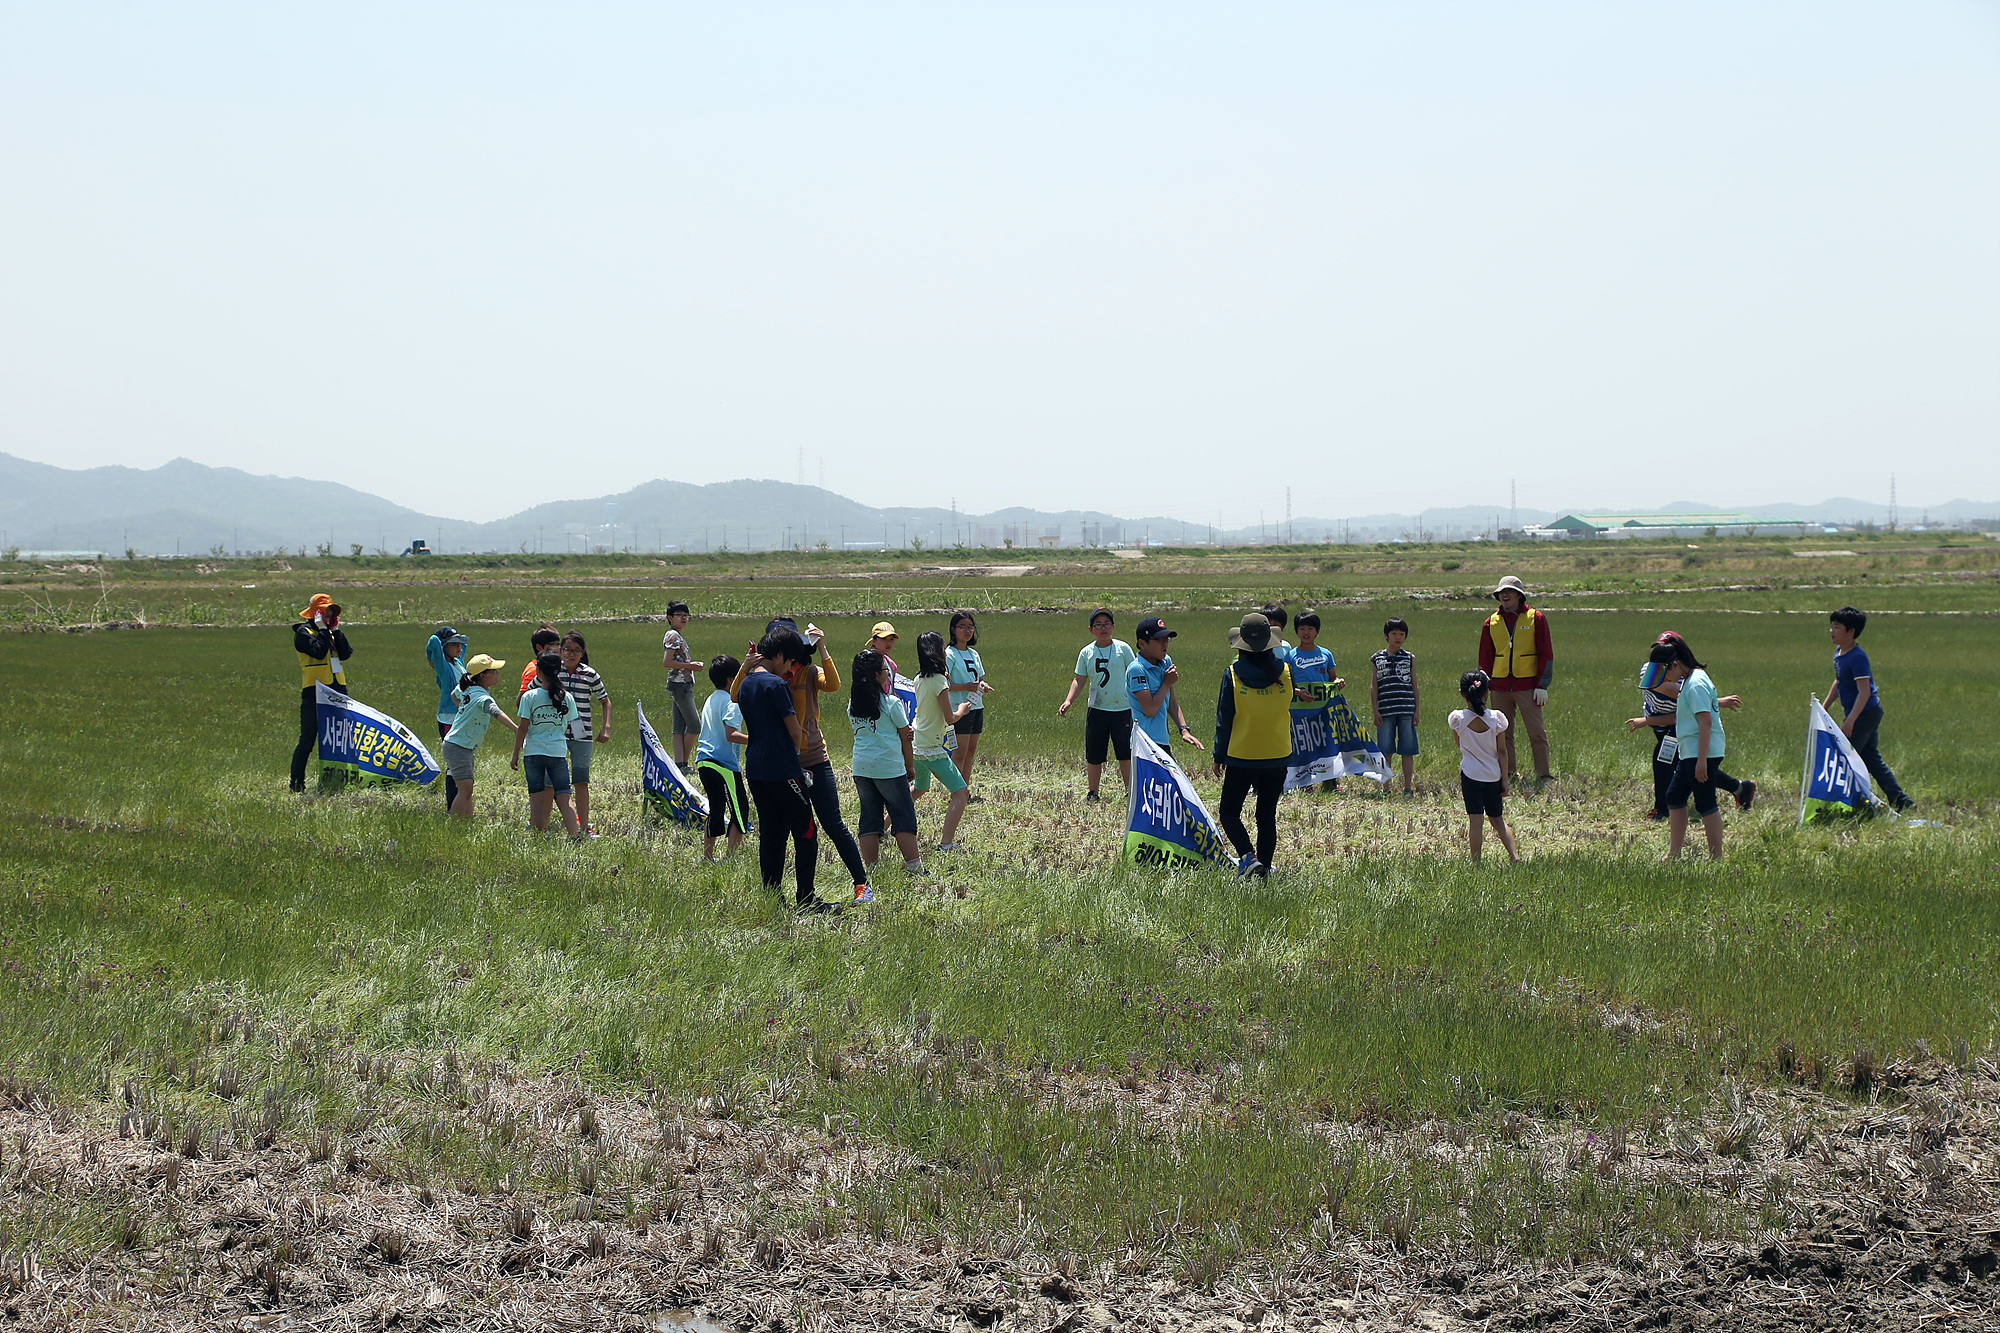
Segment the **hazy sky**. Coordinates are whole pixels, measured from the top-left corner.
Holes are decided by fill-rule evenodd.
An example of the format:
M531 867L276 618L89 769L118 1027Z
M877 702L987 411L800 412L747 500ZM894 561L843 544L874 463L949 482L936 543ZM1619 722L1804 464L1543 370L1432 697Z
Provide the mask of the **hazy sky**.
M1500 502L1516 477L1523 506L1885 498L1892 470L1904 505L2000 497L2000 4L1137 4L95 4L0 4L0 450L68 466L194 460L348 482L420 509L476 520L646 481L798 476L875 504L1084 506L1237 523L1280 512L1286 485L1301 516Z

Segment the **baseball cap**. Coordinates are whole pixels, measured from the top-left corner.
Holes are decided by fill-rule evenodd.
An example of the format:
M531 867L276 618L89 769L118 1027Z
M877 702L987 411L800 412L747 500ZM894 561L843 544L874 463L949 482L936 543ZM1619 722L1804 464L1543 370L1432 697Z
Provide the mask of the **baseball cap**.
M1232 628L1228 633L1228 641L1232 647L1261 653L1268 648L1271 640L1271 626L1269 620L1260 613L1254 612L1244 615L1238 627Z
M484 653L472 656L464 665L464 673L468 676L476 677L487 670L504 668L507 664L505 660L496 659Z
M874 623L871 632L871 637L878 638L900 638L892 623L885 620Z
M1658 644L1672 644L1684 642L1683 637L1675 631L1666 631L1659 635L1654 642Z
M1177 637L1177 631L1170 630L1160 617L1147 617L1140 622L1136 631L1136 638L1142 642L1156 638L1168 638Z

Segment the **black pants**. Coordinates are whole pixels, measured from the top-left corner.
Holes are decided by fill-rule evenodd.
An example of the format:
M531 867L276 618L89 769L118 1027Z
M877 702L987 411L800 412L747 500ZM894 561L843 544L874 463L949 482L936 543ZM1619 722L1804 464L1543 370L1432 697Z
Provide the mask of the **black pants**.
M760 873L766 888L782 889L787 840L796 841L796 901L802 905L814 900L814 876L818 853L818 840L813 808L801 780L752 780L748 783L758 825Z
M1879 753L1879 731L1883 714L1883 708L1872 699L1854 725L1850 739L1855 751L1878 789L1878 794L1893 807L1899 809L1910 801L1891 770Z
M705 833L709 838L722 837L729 825L735 825L739 834L746 831L743 825L748 816L743 776L737 771L722 772L705 765L697 765L696 771L709 807Z
M1672 727L1656 728L1652 767L1655 796L1653 808L1663 816L1667 810L1667 793L1673 781L1678 765L1676 760L1662 760L1661 749L1674 734ZM1712 785L1722 791L1733 794L1739 790L1741 783L1738 779L1721 771L1720 762L1711 762Z
M1255 820L1257 829L1255 851L1256 860L1267 867L1271 866L1276 844L1276 813L1287 772L1285 768L1248 768L1231 765L1225 768L1219 815L1222 828L1240 857L1252 853L1251 839L1242 819L1242 810L1247 796L1254 790L1256 795Z
M444 786L447 811L454 805L457 792L457 781L446 772ZM453 724L447 722L439 721L437 725L440 740L447 736Z
M840 786L830 763L824 761L807 769L813 779L809 795L819 826L831 840L836 851L855 884L867 883L867 873L856 840L843 821L840 802Z
M292 758L290 781L291 791L298 792L304 791L306 767L316 744L317 732L317 686L309 685L302 688L300 707L300 737ZM349 692L343 684L335 683L329 687L344 696Z

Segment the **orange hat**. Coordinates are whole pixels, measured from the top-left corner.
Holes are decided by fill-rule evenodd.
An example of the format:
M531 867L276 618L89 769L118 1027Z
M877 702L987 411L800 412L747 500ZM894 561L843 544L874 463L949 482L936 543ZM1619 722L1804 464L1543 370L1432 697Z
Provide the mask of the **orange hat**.
M316 593L311 598L306 608L297 614L303 619L310 619L314 614L331 610L337 615L340 611L338 604L334 603L330 595L325 593Z

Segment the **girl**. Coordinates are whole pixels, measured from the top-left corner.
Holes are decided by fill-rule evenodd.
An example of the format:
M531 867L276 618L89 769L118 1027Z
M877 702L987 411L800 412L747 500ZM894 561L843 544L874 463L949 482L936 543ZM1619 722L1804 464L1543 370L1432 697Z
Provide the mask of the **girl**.
M909 873L923 874L916 838L917 822L910 776L914 769L913 732L901 701L890 688L894 680L886 658L870 648L856 654L851 666L851 697L847 716L855 737L851 769L860 803L859 844L864 862L872 870L878 856L885 815Z
M704 859L715 861L715 842L727 830L727 853L732 854L739 848L749 824L748 803L738 748L750 739L742 729L743 718L740 708L729 693L741 665L735 657L723 653L707 663L707 672L714 690L701 708L695 760L697 773L707 799L708 811L704 848Z
M590 664L584 636L573 631L564 635L560 643L561 670L560 679L565 690L577 703L577 713L567 731L567 745L577 818L586 838L593 839L599 837L590 822L589 786L594 744L608 741L608 692L600 676ZM593 700L596 704L597 729L593 740Z
M464 674L461 663L469 647L468 638L448 624L440 627L427 642L426 650L439 690L439 701L435 715L440 739L447 736L459 710L454 695ZM445 785L445 793L448 813L456 803L457 788L455 779L447 771Z
M951 686L942 637L931 631L918 636L917 649L920 674L916 684L917 701L913 732L914 794L923 795L935 777L950 795L938 848L940 852L958 850L955 833L969 796L964 777L950 759L944 745L946 728L958 724L974 707L969 700L952 711L946 701Z
M983 663L977 650L976 624L970 611L954 612L949 621L950 644L947 648L947 672L951 685L951 702L967 702L971 710L953 725L957 743L953 762L968 785L983 728L984 707L983 694L993 689L984 679ZM977 796L968 796L968 803L983 799Z
M1498 748L1499 737L1508 729L1508 717L1487 707L1491 680L1485 672L1476 670L1462 674L1459 689L1467 707L1450 713L1448 721L1461 752L1460 784L1469 821L1468 832L1471 858L1476 864L1481 858L1484 828L1481 815L1490 822L1513 862L1519 862L1515 841L1503 817L1504 782Z
M530 803L530 827L539 833L547 828L552 803L561 809L564 827L572 838L583 838L570 798L572 788L567 743L570 725L579 716L578 704L561 683L562 658L553 652L539 656L531 686L521 697L517 712L527 723L517 731L511 767L521 769L524 745L527 759L526 774Z
M1663 681L1664 667L1649 661L1642 669L1640 684L1642 695L1642 715L1628 720L1628 732L1647 727L1654 731L1652 772L1654 785L1654 803L1646 818L1654 822L1668 819L1666 796L1677 768L1678 749L1674 729L1678 683L1668 684ZM1754 798L1757 784L1753 781L1741 782L1718 771L1717 788L1732 793L1740 809L1748 809ZM1666 631L1655 640L1656 644L1683 644L1685 640L1676 632ZM1740 696L1727 696L1718 700L1719 708L1734 710L1741 706Z
M457 818L473 818L474 753L483 740L492 720L496 719L518 735L520 729L489 694L506 663L482 654L471 658L451 696L456 712L441 745L446 776L456 781L455 794L448 812Z
M1723 825L1715 790L1730 780L1719 765L1726 752L1726 740L1720 719L1720 704L1711 678L1683 639L1668 643L1656 643L1649 656L1649 669L1656 666L1659 688L1678 685L1675 716L1676 772L1666 794L1669 828L1669 860L1678 859L1686 839L1688 821L1687 806L1691 797L1702 821L1711 858L1720 859L1723 853ZM1739 805L1743 803L1741 788L1747 784L1738 784Z
M1290 708L1295 688L1289 665L1274 651L1272 623L1266 615L1254 612L1244 616L1227 636L1238 657L1223 675L1217 707L1213 767L1222 784L1219 820L1237 855L1239 877L1268 877L1276 844L1276 810L1293 753ZM1254 791L1257 834L1254 848L1241 816L1245 799Z

